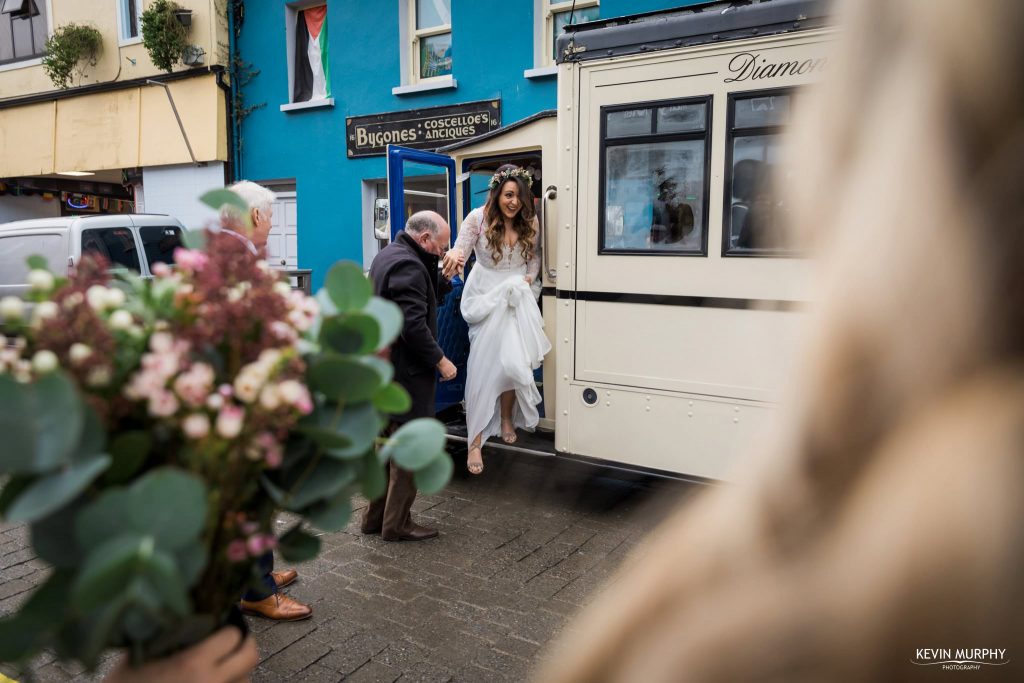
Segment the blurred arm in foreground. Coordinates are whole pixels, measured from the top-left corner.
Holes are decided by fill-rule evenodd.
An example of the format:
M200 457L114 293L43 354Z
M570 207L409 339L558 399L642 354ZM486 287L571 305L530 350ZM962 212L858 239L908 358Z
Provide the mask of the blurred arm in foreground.
M225 627L201 642L168 658L133 668L123 662L105 679L104 683L243 683L249 682L249 675L260 661L255 640L250 635L241 640L242 635L236 627Z

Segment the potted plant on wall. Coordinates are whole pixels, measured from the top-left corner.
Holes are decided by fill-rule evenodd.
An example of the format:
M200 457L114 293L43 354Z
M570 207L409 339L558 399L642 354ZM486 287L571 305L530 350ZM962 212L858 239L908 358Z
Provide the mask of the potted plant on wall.
M191 10L185 10L172 0L157 0L141 14L142 37L143 43L156 67L169 73L181 58L184 50L188 45L188 28L191 24Z
M42 59L43 67L51 81L58 87L63 89L80 82L87 67L96 65L98 56L102 45L102 35L95 27L71 23L58 27L46 43L46 53Z

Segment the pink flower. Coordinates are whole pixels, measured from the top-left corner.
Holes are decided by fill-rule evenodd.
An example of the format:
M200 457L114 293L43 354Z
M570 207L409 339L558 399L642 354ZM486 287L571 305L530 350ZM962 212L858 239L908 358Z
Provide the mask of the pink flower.
M312 400L307 387L295 380L285 380L280 383L277 388L278 394L283 401L288 404L293 406L303 414L308 414L313 410Z
M155 277L163 278L169 276L172 272L170 268L167 264L162 262L157 262L151 267L151 271Z
M148 409L150 414L155 417L168 417L174 414L179 409L179 403L175 396L170 392L165 390L161 390L149 395Z
M240 562L245 561L248 557L246 542L240 539L235 539L229 543L226 553L230 562Z
M268 534L261 534L257 533L249 537L246 543L249 553L254 557L260 556L266 552L274 549L277 544L276 538Z
M171 351L173 347L174 339L170 333L166 332L155 332L150 338L150 349L155 353L167 353Z
M231 385L226 383L222 384L218 387L218 393L225 398L230 398L233 394L233 389Z
M298 335L293 327L282 321L278 320L271 323L270 330L274 337L281 341L288 343L293 343L298 339Z
M214 374L211 367L203 363L196 363L187 371L178 376L174 383L174 390L187 404L194 406L200 406L205 402L210 392Z
M243 409L237 406L231 405L226 405L219 412L216 422L216 431L222 438L229 439L233 439L239 435L242 429L245 413Z
M206 254L200 251L185 249L180 247L175 249L174 254L174 261L181 270L195 272L203 270L209 260Z
M192 439L196 440L204 438L209 432L210 426L210 421L206 414L202 413L194 413L187 416L182 423L182 429L186 436Z
M250 535L254 534L258 531L259 527L257 523L252 521L246 521L241 523L240 528L243 534Z

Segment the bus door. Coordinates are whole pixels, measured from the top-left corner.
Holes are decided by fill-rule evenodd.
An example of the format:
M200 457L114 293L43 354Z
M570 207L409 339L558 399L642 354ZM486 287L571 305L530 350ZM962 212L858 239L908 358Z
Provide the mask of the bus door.
M392 241L411 215L420 211L431 210L441 215L452 227L453 245L458 220L455 208L455 161L446 155L389 145L387 149L387 177L388 181L390 237ZM459 310L463 282L457 280L452 283L453 287L438 310L438 340L446 355L458 368L458 376L450 382L439 382L436 399L438 412L463 400L465 390L466 362L468 358L468 330Z

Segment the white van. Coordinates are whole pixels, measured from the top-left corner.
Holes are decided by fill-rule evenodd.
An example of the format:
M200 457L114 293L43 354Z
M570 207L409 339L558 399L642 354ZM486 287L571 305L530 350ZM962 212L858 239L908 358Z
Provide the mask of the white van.
M84 253L98 253L107 259L113 268L124 268L148 277L154 264L160 262L172 264L174 248L182 245L184 227L176 218L159 214L111 215L64 217L17 221L0 225L0 298L10 295L23 296L28 289L26 259L34 254L45 258L51 271L62 274L77 263Z

